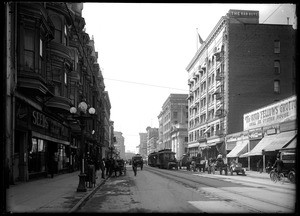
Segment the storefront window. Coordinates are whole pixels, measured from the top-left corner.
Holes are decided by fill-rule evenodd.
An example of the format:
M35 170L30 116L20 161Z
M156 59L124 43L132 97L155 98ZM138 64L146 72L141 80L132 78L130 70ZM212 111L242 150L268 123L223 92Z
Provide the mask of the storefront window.
M63 144L59 144L58 149L59 147L58 152L58 169L61 170L67 168L67 164L66 151L65 146Z
M29 173L44 172L46 168L45 163L46 165L45 152L45 141L40 139L34 138L32 138L32 147L29 153L29 158L28 163L29 161L29 168L28 166Z

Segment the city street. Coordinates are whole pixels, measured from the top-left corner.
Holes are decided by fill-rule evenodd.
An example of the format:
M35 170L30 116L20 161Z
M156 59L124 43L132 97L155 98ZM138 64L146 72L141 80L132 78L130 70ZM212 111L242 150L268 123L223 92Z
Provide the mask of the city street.
M193 213L197 212L216 213L290 213L294 212L296 191L295 185L288 182L283 184L271 182L269 178L258 178L258 177L230 175L226 176L218 173L213 174L201 173L196 173L184 170L166 170L145 166L143 170L138 169L137 176L134 176L131 166L127 166L127 172L126 176L112 177L100 188L96 192L77 212L165 212L185 212Z

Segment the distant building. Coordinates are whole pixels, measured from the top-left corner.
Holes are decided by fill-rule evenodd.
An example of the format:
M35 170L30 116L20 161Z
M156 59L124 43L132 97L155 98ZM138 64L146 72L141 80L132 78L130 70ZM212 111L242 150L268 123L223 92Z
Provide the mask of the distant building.
M147 156L151 153L155 151L157 151L158 134L158 128L154 128L148 127L146 128L147 132Z
M172 151L176 153L176 159L180 159L182 155L188 153L187 142L188 144L188 135L187 124L177 124L172 126L170 134L171 134L172 146Z
M132 157L136 154L133 152L125 152L125 158L123 158L127 160L132 159Z
M170 95L164 103L162 107L162 110L158 116L159 126L158 132L159 136L158 140L159 144L158 149L171 149L172 147L171 134L171 129L173 125L182 124L186 124L188 121L188 105L187 100L188 94L170 94Z
M139 133L140 139L139 151L138 152L139 154L146 158L147 156L147 133Z
M116 137L116 141L114 145L115 148L119 154L119 157L124 159L125 157L125 145L124 143L125 139L122 134L122 132L120 132L114 131L114 136Z
M227 148L224 143L224 137L228 134L238 132L243 130L243 114L251 111L268 104L278 101L295 94L295 31L291 25L259 24L259 11L229 10L226 16L222 16L219 21L196 53L187 67L189 91L188 104L189 115L188 120L188 148L191 155L195 155L199 152L208 157L215 157L220 153L225 157Z

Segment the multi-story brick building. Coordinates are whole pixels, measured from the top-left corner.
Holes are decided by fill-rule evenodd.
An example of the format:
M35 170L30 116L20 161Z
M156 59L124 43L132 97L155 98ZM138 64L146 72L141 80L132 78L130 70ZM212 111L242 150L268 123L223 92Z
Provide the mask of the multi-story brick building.
M110 144L109 135L110 104L108 94L105 90L104 80L98 62L97 64L98 55L94 47L94 42L84 30L85 21L81 14L83 7L83 3L59 3L53 2L33 3L11 2L5 4L5 11L4 15L5 23L5 75L10 78L4 80L6 88L5 111L5 151L6 165L10 172L10 182L23 181L40 176L47 176L52 158L55 162L54 168L56 173L75 170L79 168L80 158L79 149L85 149L84 156L88 151L91 156L101 158L104 150ZM81 101L87 102L88 108L93 107L96 111L93 119L87 120L82 131L78 122L70 112L70 107L77 107ZM80 142L82 134L84 142Z
M186 69L188 73L188 83L190 92L188 101L189 111L189 124L188 128L189 136L188 148L191 155L195 155L203 150L204 155L210 157L215 157L220 153L226 155L224 140L224 135L242 131L243 125L243 114L263 106L295 94L295 31L291 25L259 24L259 11L229 10L226 16L222 16L205 41L198 50Z
M180 123L183 124L187 123L188 119L187 120L188 116L187 101L188 94L170 94L170 95L164 103L162 107L162 110L158 116L159 126L159 145L158 149L171 149L174 151L176 149L172 149L171 133L171 127Z

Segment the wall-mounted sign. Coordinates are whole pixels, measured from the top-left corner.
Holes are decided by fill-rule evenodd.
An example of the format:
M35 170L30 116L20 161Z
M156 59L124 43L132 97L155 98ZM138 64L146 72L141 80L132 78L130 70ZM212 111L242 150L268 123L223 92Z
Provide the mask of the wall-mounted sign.
M288 121L296 120L296 104L297 100L296 96L293 96L278 102L254 111L244 114L243 118L244 122L244 130L247 130L260 127L264 127L270 125Z
M68 136L69 131L67 127L55 120L46 116L46 115L40 112L34 110L32 113L32 123L42 129L47 129L43 131L50 135L55 135L68 137L69 135Z
M263 133L262 128L256 128L258 129L253 129L248 131L248 133L249 139L253 140L254 139L261 139L263 137Z
M242 17L244 18L257 17L258 19L259 15L259 11L242 10L241 10L229 10L229 17L238 17L242 18Z

